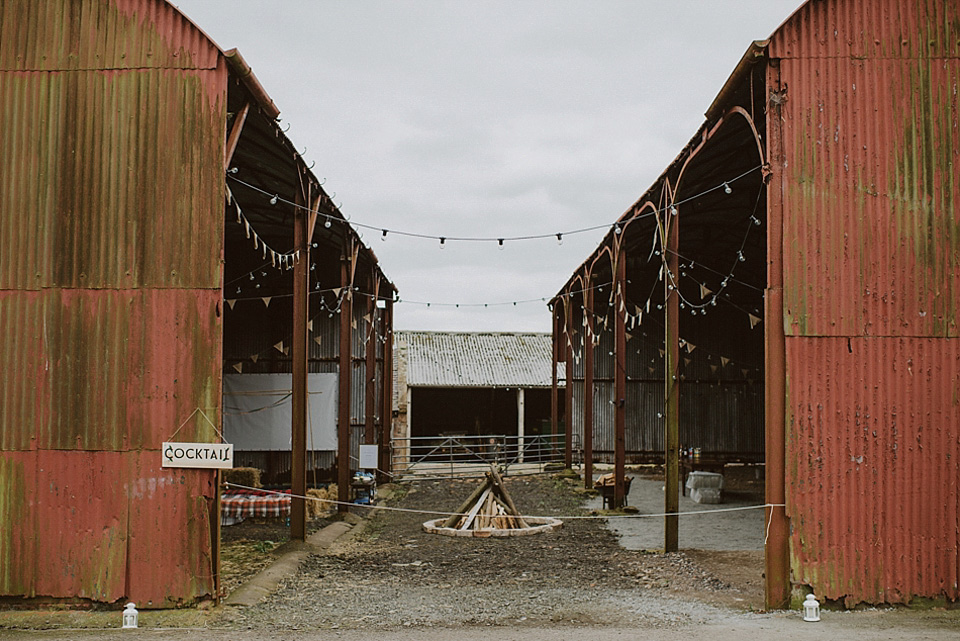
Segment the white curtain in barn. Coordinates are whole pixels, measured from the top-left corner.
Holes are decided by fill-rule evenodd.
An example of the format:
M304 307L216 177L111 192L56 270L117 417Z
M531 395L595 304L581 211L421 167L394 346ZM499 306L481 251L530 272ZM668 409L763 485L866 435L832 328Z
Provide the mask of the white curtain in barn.
M223 382L224 439L233 444L235 451L291 450L292 398L292 374L224 374ZM338 375L331 373L310 373L308 377L309 406L306 449L316 451L337 450Z

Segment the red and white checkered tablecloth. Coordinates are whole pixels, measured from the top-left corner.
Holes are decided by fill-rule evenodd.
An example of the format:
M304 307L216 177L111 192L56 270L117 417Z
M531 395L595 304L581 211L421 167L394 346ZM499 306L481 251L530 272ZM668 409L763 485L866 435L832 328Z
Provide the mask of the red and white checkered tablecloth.
M291 507L291 497L287 495L281 495L269 493L262 493L248 490L246 491L232 491L221 496L221 516L236 519L241 519L251 517L274 517L289 516Z

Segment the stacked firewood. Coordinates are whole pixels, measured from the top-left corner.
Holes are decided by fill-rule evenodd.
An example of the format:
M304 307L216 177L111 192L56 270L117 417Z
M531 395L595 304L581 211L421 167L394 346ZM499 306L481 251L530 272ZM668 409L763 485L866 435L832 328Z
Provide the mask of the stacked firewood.
M442 527L462 530L511 529L530 527L520 514L505 487L502 479L495 467L491 466L491 469L487 472L484 484L477 488L461 505L444 523Z

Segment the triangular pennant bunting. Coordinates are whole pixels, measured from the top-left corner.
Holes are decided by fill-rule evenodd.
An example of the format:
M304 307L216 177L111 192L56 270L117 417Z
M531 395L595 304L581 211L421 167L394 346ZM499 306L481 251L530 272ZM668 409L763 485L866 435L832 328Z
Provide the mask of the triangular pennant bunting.
M233 308L234 309L236 303L236 299L228 299L225 301L232 311Z
M284 352L284 348L283 341L281 341L276 344L272 346L277 350L282 353Z
M709 288L702 284L700 284L700 294L702 299L706 299L708 295L712 293L713 292Z
M239 362L235 364L234 363L233 367L238 373L242 373L242 363Z
M250 356L250 360L255 363L258 361L259 357L259 355L258 354L254 354Z
M753 329L757 324L761 322L761 318L756 316L753 314L748 314L748 315L750 322L751 329Z
M265 307L269 307L270 302L272 298L273 297L263 297L261 299L265 305Z
M721 360L722 366L725 366L731 362L731 359L724 357L721 356Z

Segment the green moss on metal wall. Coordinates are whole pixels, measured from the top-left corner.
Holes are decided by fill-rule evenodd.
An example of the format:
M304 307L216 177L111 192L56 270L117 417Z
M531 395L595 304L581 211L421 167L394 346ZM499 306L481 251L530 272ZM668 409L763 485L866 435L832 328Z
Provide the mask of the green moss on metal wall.
M32 575L32 568L25 566L30 556L19 549L17 544L21 541L21 535L25 530L24 525L28 522L27 499L28 493L22 464L4 455L0 457L0 594L13 594L32 595L32 591L26 577Z
M919 268L915 304L921 313L930 315L929 323L934 336L958 336L957 317L960 300L956 276L960 271L960 214L956 194L959 186L957 176L957 123L959 117L956 91L960 77L958 60L920 59L913 62L900 93L905 97L899 117L903 135L895 144L888 188L898 236L911 251Z

